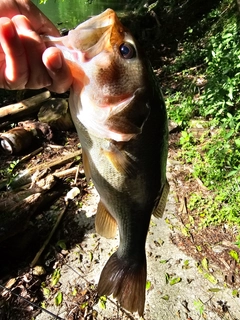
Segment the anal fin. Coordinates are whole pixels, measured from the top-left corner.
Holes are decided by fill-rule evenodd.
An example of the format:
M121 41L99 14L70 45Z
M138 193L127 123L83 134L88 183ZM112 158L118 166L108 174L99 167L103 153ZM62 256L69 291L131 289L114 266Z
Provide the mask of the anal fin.
M170 187L168 182L167 179L163 188L156 207L154 210L153 215L158 218L162 218L166 205L168 195Z
M106 238L114 238L116 234L117 226L116 220L115 220L105 207L101 201L100 201L98 205L95 221L95 224L96 232Z

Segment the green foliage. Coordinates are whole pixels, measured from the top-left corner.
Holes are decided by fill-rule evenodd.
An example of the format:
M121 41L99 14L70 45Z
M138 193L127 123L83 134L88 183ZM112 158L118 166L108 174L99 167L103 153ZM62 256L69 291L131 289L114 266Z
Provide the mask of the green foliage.
M201 97L200 106L202 115L213 117L220 122L224 122L225 126L234 119L228 115L237 116L238 120L240 113L239 110L240 98L239 94L240 78L240 44L237 19L236 14L226 19L221 31L218 32L209 39L208 53L205 59L207 63L206 76L207 74L207 83L204 94Z
M51 277L51 285L52 287L56 285L59 281L61 276L61 272L59 268L55 269Z
M204 313L204 306L203 302L199 299L197 300L196 300L193 302L195 307L197 311L197 313L198 311L201 317Z
M198 213L201 219L201 226L224 223L235 224L240 228L240 215L239 211L240 195L240 99L239 91L240 87L240 46L237 11L234 1L223 0L218 8L214 10L193 28L187 30L180 54L168 71L174 74L174 84L171 90L168 90L166 102L170 118L185 128L180 138L181 152L180 156L184 161L192 164L194 170L193 175L201 180L210 191L207 197L199 193L191 195L190 209ZM196 139L187 129L190 118L199 117L208 122L208 128L210 136L204 136L200 139ZM200 79L204 80L203 86L198 84Z

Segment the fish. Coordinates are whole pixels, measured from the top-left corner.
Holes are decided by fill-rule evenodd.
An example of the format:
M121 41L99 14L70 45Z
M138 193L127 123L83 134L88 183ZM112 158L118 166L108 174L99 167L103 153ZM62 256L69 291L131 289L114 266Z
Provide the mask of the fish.
M53 45L61 49L73 75L73 83L70 90L69 103L71 115L79 136L82 149L84 170L87 179L91 179L100 197L95 220L96 231L101 235L107 238L114 238L118 229L119 237L119 245L117 251L112 254L102 270L97 288L99 296L112 294L118 301L121 306L132 313L137 312L141 316L144 312L147 271L147 265L145 247L151 216L162 217L166 204L169 187L166 176L166 166L168 150L168 125L166 108L162 94L149 62L141 48L128 29L123 26L116 13L110 8L98 15L90 18L69 32L67 36L58 38L48 37L44 39L49 47Z

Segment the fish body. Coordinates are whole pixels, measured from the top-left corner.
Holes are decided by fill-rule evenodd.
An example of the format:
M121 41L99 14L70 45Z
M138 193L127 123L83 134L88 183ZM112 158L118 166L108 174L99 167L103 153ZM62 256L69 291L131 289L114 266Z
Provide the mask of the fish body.
M147 60L135 40L129 32L121 23L113 10L107 8L105 12L82 23L65 37L57 39L49 38L51 42L62 50L72 71L74 82L71 89L69 101L71 114L80 139L83 152L83 162L86 176L92 180L100 196L95 223L97 232L108 238L114 237L118 226L120 240L118 249L109 259L102 271L98 286L99 295L112 295L118 299L121 306L132 312L137 311L141 316L144 312L146 277L146 263L145 244L151 215L161 216L165 206L168 189L168 184L166 178L166 167L168 143L167 115L163 98L154 78L152 70Z

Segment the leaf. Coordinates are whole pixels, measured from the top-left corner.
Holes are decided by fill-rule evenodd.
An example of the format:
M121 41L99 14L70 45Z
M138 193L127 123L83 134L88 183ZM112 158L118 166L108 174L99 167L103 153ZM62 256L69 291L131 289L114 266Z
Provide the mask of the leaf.
M202 317L202 315L204 311L204 306L203 302L199 299L198 300L193 302L193 303L197 310L200 314Z
M183 267L181 268L185 269L189 269L189 260L185 260L183 264Z
M88 304L87 300L86 302L82 303L80 306L81 309L85 309L88 305Z
M51 280L51 286L55 286L58 282L61 276L60 269L56 269L52 275Z
M229 254L238 264L240 261L239 256L237 252L234 250L230 250Z
M218 288L211 288L209 289L208 290L208 291L213 292L218 292L222 290Z
M64 240L59 240L57 243L57 244L61 249L66 250L67 248L66 244Z
M214 284L217 284L218 282L218 280L212 275L208 273L205 273L204 276L207 280Z
M189 229L185 227L181 228L181 233L182 231L183 235L189 237L190 236L189 231Z
M158 262L163 263L167 263L169 261L167 260L161 260Z
M200 245L196 245L196 247L197 251L201 252L202 251L202 247Z
M170 279L169 283L170 285L174 285L180 282L181 282L182 278L178 277Z
M75 287L72 291L72 295L75 296L77 295L77 289Z
M166 301L170 300L169 299L169 295L167 294L163 296L160 298Z
M49 288L43 288L43 294L45 298L48 298L50 296L51 292Z
M89 257L90 263L93 259L93 254L90 250L89 255Z
M151 287L151 283L148 279L146 282L146 290L149 290Z
M235 143L237 147L240 147L240 139L235 139Z
M164 243L165 242L161 239L157 240L155 240L154 243L156 246L157 247L159 247L163 245Z
M99 299L98 304L101 309L105 310L106 309L106 305L107 297L105 296L101 296Z
M63 295L61 291L59 291L56 295L54 299L54 302L56 306L58 306L62 303Z
M201 262L202 265L205 270L208 271L209 270L208 266L208 262L207 258L203 258Z
M233 86L230 86L229 88L228 97L231 99L229 100L233 100Z
M234 289L232 292L232 296L235 297L239 297L239 293L237 289Z
M166 218L165 221L168 225L170 229L173 229L173 226L168 218Z

